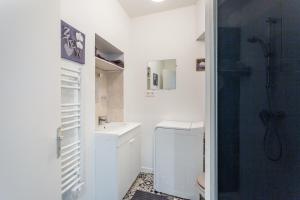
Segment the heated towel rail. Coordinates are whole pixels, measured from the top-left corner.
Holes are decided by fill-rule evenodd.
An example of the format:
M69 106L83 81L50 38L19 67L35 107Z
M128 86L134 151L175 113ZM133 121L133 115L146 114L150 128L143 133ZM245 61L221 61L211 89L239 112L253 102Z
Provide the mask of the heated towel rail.
M61 126L58 130L58 145L57 154L61 161L61 194L64 195L69 192L79 192L84 184L82 180L81 173L81 151L80 128L81 117L80 114L81 109L80 100L80 85L81 70L73 68L62 67L61 70Z

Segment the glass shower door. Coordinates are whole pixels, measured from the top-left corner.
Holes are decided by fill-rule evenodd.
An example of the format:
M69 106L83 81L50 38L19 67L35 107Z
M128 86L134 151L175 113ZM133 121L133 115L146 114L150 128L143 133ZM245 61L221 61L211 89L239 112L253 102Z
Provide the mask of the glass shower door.
M217 57L218 105L218 194L220 200L300 200L300 195L300 80L300 28L299 24L300 1L294 0L218 0L218 53Z

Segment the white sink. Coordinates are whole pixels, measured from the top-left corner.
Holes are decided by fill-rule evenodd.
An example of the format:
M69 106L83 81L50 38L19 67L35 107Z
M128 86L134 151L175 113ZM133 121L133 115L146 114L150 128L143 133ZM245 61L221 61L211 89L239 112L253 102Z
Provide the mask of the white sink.
M99 125L96 129L96 131L100 131L100 132L104 131L113 132L118 131L118 130L123 128L127 126L128 124L129 123L121 122L112 122L110 123L106 123L102 125Z
M109 123L105 123L104 125L100 125L97 127L96 128L96 134L109 134L121 136L122 135L139 126L140 124L141 123L123 122L113 122Z

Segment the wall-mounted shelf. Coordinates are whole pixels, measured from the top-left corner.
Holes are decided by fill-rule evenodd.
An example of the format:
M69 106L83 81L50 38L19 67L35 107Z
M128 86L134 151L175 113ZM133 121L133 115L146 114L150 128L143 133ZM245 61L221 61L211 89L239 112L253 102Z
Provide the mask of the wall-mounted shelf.
M205 32L203 32L197 39L197 41L205 41Z
M112 44L100 36L101 35L95 34L95 45L97 49L103 53L110 55L114 55L119 56L125 53L123 52Z
M105 71L123 71L124 69L124 53L119 49L109 42L97 34L95 34L95 62L96 68Z
M95 64L97 68L102 70L105 71L121 71L125 69L113 63L107 61L103 59L96 57L95 58Z

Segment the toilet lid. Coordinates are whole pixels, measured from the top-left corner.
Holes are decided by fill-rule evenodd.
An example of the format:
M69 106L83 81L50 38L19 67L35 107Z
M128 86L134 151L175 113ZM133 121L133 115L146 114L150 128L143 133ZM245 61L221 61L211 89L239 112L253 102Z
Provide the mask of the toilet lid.
M201 175L203 176L199 176L197 179L198 185L203 189L205 189L205 175Z

